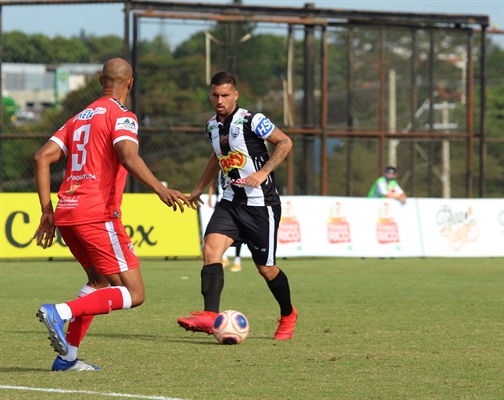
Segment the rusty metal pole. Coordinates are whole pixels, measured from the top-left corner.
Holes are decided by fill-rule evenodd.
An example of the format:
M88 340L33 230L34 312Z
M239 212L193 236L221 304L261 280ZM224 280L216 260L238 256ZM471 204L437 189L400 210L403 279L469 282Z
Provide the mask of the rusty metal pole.
M486 194L486 145L487 147L486 138L486 86L487 71L486 58L486 26L482 26L481 35L481 58L480 62L481 64L480 93L481 100L480 101L480 137L481 135L480 144L480 198L485 198Z
M288 41L287 64L287 81L288 109L289 115L287 121L287 126L291 127L292 120L293 106L293 91L292 84L293 76L294 54L294 44L293 25L289 23L288 28ZM287 156L287 195L294 195L294 152L292 149Z
M315 64L314 41L314 25L305 25L304 55L305 53L304 62L305 60L304 70L304 128L314 128L315 120L315 101L314 97L315 83ZM313 154L313 135L305 134L303 137L303 155L304 163L303 167L304 191L303 195L314 195ZM306 3L305 8L309 9L314 7L314 3Z
M133 79L134 77L133 89L130 93L132 111L138 116L139 106L138 108L138 103L140 95L139 75L138 70L138 59L139 53L138 44L139 46L138 35L139 34L138 27L139 17L134 14L133 17L133 39L132 56L131 63L133 71Z
M327 195L328 162L327 157L327 129L328 107L328 45L327 41L328 35L326 27L322 26L321 60L322 67L321 76L321 127L322 131L321 140L321 172L320 193L323 197Z
M123 50L123 58L127 61L131 61L130 48L129 44L130 30L130 18L131 4L131 0L124 0L124 27Z
M229 22L227 27L228 39L228 55L227 53L228 71L235 75L237 74L236 57L237 48L236 41L236 22Z
M378 110L379 130L380 134L379 141L379 171L383 171L385 167L384 163L385 141L385 121L384 117L385 95L385 65L386 61L385 56L385 28L382 27L380 31L380 44L379 67L379 91Z
M434 82L435 60L435 50L434 31L430 29L429 34L429 132L432 133L434 132ZM429 159L428 182L428 197L434 197L434 156L435 150L434 146L435 144L433 139L431 138L429 142Z
M466 169L467 173L466 180L466 194L467 198L473 198L473 165L474 139L474 82L474 64L472 54L472 31L469 31L467 38L467 47L466 52L467 54L466 59L467 66L466 83L466 122L468 134L466 156Z
M352 133L353 127L353 65L354 61L353 40L353 32L352 28L348 28L347 55L347 130ZM354 137L351 135L348 139L347 154L347 196L353 196L353 153Z
M410 109L410 114L411 132L415 132L417 128L416 113L418 107L416 78L417 74L417 31L413 28L412 34L411 73L410 82L411 86ZM411 158L410 156L411 166L411 187L410 192L412 197L416 197L416 180L417 176L416 171L416 142L413 138L410 144Z
M133 90L131 90L129 98L131 103L131 108L132 110L138 118L140 93L140 88L138 66L138 61L139 51L138 47L139 43L138 39L139 33L138 25L139 21L139 16L133 13L133 44L131 52L131 57L130 62L132 66L134 79L133 84ZM127 191L134 193L137 193L139 190L139 182L130 175L128 175L127 187ZM142 140L141 142L140 131L139 130L138 134L140 142L139 143L141 146Z

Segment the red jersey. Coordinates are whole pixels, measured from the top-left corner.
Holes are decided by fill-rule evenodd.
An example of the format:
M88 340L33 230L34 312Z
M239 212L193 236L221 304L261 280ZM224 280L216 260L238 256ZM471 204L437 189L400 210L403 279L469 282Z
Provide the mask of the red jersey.
M135 114L130 111L113 98L100 98L91 104L84 110L66 122L66 124L49 139L58 144L68 158L65 176L58 193L59 202L56 208L54 217L56 225L64 226L106 221L122 217L120 209L127 176L127 171L122 165L114 146L118 142L124 140L131 140L138 144L138 122Z

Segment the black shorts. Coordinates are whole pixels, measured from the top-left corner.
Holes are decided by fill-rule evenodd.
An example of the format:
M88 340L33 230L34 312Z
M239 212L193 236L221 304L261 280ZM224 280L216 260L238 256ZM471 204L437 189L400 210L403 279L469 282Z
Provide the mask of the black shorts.
M205 231L205 236L214 233L222 234L231 238L237 243L246 243L251 253L255 263L262 266L272 266L276 265L277 233L281 215L281 205L265 206L249 206L225 200L222 200L216 204L215 209Z

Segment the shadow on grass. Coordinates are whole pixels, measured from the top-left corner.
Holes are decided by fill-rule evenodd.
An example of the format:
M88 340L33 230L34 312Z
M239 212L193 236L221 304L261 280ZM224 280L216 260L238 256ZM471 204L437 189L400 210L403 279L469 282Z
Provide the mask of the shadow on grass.
M176 343L186 343L202 345L221 345L216 341L214 341L212 335L203 336L202 332L193 334L199 336L184 336L186 337L172 335L170 336L166 335L162 336L158 335L153 335L122 333L114 333L110 334L98 333L88 333L85 337L90 338L96 337L96 338L119 339L145 340L152 341L164 341ZM18 334L42 336L47 337L47 331L16 331L0 330L0 332L8 334ZM262 340L274 341L273 337L267 336L253 336L246 339L248 341Z
M22 372L47 372L49 368L35 368L17 367L1 367L0 370L0 374L3 373Z

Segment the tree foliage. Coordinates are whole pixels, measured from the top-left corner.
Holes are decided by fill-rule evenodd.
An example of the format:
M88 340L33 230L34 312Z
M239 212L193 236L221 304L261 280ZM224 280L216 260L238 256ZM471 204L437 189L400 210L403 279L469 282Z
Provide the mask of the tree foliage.
M207 62L211 62L211 73L235 68L240 95L239 104L265 113L278 125L282 125L283 109L283 82L286 78L287 54L287 37L268 33L256 33L256 25L245 22L235 23L215 23L208 31L212 35L210 60L206 59L206 32L198 32L172 50L162 36L139 42L135 88L140 94L137 100L139 121L149 124L150 131L165 132L168 125L172 130L179 124L203 127L212 110L208 98L208 88L205 75ZM4 62L58 64L63 63L102 63L111 58L123 56L123 39L115 36L98 37L81 32L78 38L49 38L39 34L28 35L18 31L3 33L3 58ZM380 29L367 27L352 29L353 73L353 114L355 127L361 129L377 129L378 109ZM404 29L387 29L385 38L386 70L394 69L397 74L397 129L403 129L409 124L411 116L411 54L412 32ZM462 57L467 41L465 34L435 31L435 77L436 103L452 99L459 104L462 85L461 70L452 56ZM346 90L348 74L347 56L349 31L344 29L329 30L328 75L329 91L329 124L346 125ZM175 149L169 156L170 162L164 154L149 162L160 170L173 171L171 179L178 180L176 170L193 171L192 165L205 165L208 149L193 151L194 138L180 134L166 135L152 132L140 141L145 148L187 149L187 158L172 160ZM487 63L487 128L489 137L504 137L504 83L502 73L504 50L489 41ZM90 77L85 86L67 96L58 108L46 110L40 122L15 128L16 132L29 134L34 132L51 134L73 115L102 94L97 77ZM428 97L429 55L429 32L418 31L416 37L418 53L416 62L417 102L419 107ZM305 40L296 37L294 48L294 89L303 92ZM364 194L368 186L366 180L374 163L356 163L354 187ZM477 116L479 99L478 80L480 76L478 42L476 36L474 40L475 74L475 132L479 131ZM315 78L317 88L321 78L320 36L315 35ZM502 165L504 158L501 151L488 147L489 165ZM465 108L461 106L450 116L463 131L466 123ZM366 145L355 147L362 159L369 159L376 155L376 147ZM303 121L302 100L297 102L295 123L301 127ZM422 130L427 120L427 112L417 121ZM4 120L4 132L9 132L10 120ZM171 181L174 186L186 187ZM14 165L16 157L13 152L12 158ZM438 112L435 122L440 122ZM15 174L11 167L9 174Z

